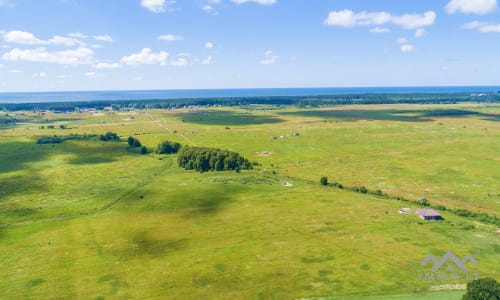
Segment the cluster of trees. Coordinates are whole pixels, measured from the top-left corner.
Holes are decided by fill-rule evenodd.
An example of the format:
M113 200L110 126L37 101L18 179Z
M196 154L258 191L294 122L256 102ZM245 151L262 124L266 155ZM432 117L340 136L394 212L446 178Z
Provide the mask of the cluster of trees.
M96 140L98 136L94 134L69 134L71 135L61 136L46 136L38 138L37 143L38 144L56 144L61 143L67 140Z
M235 152L213 148L193 147L186 147L181 148L178 153L178 162L179 166L184 168L187 170L195 170L200 172L213 171L221 171L234 170L238 172L241 170L248 170L253 168L250 162L239 154Z
M127 140L128 146L132 148L132 149L139 148L139 153L142 154L147 154L148 150L147 147L143 146L139 140L131 136L129 136ZM129 151L136 153L138 152L136 151L131 151L129 147Z
M141 142L137 139L131 136L129 136L127 140L128 145L131 147L142 147L142 146Z
M102 141L120 141L120 138L116 133L110 132L105 133L107 134L101 135L99 139Z
M160 144L159 143L157 150L155 151L159 154L173 154L178 152L181 147L181 144L175 142L165 141Z

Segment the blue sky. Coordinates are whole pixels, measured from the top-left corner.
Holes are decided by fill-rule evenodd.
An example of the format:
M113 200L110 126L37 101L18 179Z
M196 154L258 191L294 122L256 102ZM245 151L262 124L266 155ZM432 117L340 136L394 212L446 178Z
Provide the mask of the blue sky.
M85 0L0 0L0 91L35 91L226 88L291 87L419 86L444 85L500 85L500 10L496 0L363 0L325 0L317 1L295 0Z

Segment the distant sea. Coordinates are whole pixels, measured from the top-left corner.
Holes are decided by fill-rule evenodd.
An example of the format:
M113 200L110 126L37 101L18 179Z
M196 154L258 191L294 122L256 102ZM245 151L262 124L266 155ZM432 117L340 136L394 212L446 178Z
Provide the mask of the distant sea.
M0 92L0 103L27 103L93 101L148 100L161 100L195 98L259 97L266 96L307 96L330 95L357 94L378 94L419 93L479 93L496 92L500 91L500 86L463 86L443 87L358 87L336 88L268 88L246 89L217 89L151 90L117 91L87 91L55 92Z

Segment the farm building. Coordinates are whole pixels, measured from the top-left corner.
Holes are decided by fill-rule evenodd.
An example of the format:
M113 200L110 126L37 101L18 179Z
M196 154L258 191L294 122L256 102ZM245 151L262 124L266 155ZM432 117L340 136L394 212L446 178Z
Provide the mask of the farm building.
M425 220L441 220L443 219L441 215L437 212L432 209L420 209L418 210L417 211L417 215L418 213L419 217Z

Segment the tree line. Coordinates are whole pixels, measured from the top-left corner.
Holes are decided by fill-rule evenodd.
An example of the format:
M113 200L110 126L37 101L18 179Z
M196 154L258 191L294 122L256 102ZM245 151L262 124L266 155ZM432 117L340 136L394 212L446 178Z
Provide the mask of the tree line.
M310 106L333 105L372 104L395 104L400 103L423 104L441 104L465 102L496 102L500 101L500 90L497 93L485 92L483 97L479 97L466 93L389 93L387 94L379 93L306 96L272 96L250 97L221 97L188 99L142 100L103 101L79 102L26 103L8 103L0 104L0 110L10 111L29 110L79 111L79 107L92 108L100 110L108 106L112 106L116 109L158 109L179 108L189 105L214 105L235 106L257 104Z

